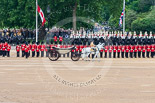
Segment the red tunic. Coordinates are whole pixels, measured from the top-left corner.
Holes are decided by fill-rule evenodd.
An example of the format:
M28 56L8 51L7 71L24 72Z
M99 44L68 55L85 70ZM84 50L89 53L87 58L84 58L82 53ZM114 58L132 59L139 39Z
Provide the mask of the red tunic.
M147 52L150 52L151 50L151 46L149 45L147 45Z
M16 47L16 51L19 52L20 50L20 46L18 44Z
M63 37L59 37L59 41L62 42L63 41Z
M113 46L109 46L109 52L111 53L113 49Z
M130 47L128 44L125 48L127 53L128 51L129 53Z
M113 52L116 52L117 50L117 46L114 46L113 48Z
M21 50L24 51L25 51L25 49L26 45L24 44L21 45Z
M138 50L138 46L136 45L134 49L134 52L137 52Z
M27 46L29 45L25 46L25 51L26 53L29 52L29 46Z
M146 45L144 45L143 48L142 52L145 52L146 50Z
M121 52L121 50L122 46L118 46L117 52Z
M12 50L11 49L11 45L8 45L7 50L8 51Z
M131 45L130 46L130 52L134 52L134 50L135 46Z
M108 46L105 46L105 50L104 50L107 54L108 50Z
M45 51L45 45L41 45L40 48L41 46L41 51Z
M40 45L37 45L36 48L36 52L39 52L40 50Z
M29 50L33 49L32 48L32 45L31 44L27 45L29 46Z
M2 51L5 51L6 49L5 44L2 44Z
M141 52L143 47L140 45L138 47L138 51Z
M36 49L36 44L33 44L31 48L31 50L33 53Z
M57 39L57 36L54 36L54 40L56 43Z
M121 48L122 52L125 52L125 46L122 46L122 50Z
M151 52L154 52L155 50L155 45L151 45Z

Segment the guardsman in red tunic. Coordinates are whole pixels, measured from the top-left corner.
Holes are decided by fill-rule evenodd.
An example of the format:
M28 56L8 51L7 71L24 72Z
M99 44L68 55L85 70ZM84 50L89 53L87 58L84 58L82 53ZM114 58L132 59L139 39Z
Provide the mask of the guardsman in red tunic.
M28 42L29 50L28 54L30 57L30 50L32 49L32 45L31 45L30 41Z
M32 57L35 57L36 45L34 41L33 40L31 49L32 53Z
M105 48L104 53L105 51L105 58L107 58L108 46L106 44Z
M29 47L28 43L26 43L25 50L25 54L26 60L29 56Z
M22 53L22 57L26 56L25 55L25 50L26 44L24 42L21 46Z
M145 58L146 46L147 45L143 45L142 48L142 57Z
M122 47L123 46L119 45L118 45L117 49L118 47L117 52L117 58L120 58L120 54Z
M2 54L2 43L0 41L0 57Z
M130 58L133 58L133 54L135 46L134 45L130 45Z
M153 58L155 53L155 44L152 44L151 47L151 58Z
M41 57L44 57L45 46L43 41L41 44L41 50L40 48L41 52Z
M10 54L11 46L12 45L8 44L7 49L7 57L10 57Z
M135 45L134 52L134 57L137 58L138 46L139 45Z
M141 54L142 50L143 47L140 45L138 47L138 58L141 58Z
M111 44L109 47L109 58L113 57L110 55L112 55L113 47Z
M125 49L125 45L123 45L121 51L121 57L124 58Z
M39 57L40 55L40 47L41 47L39 42L38 42L36 47L36 51L37 55L36 57Z
M16 48L17 53L17 57L20 57L20 46L18 42Z
M147 58L149 58L150 57L151 45L148 45L146 46L147 50Z
M130 48L130 47L131 46L127 45L125 47L125 56L127 59L129 54Z
M116 58L117 46L115 44L113 47L113 58Z
M2 49L3 51L3 57L5 57L7 53L7 51L8 43L6 41L3 45Z
M59 38L59 44L62 44L63 40L63 37L61 35Z
M54 36L54 41L56 45L57 43L57 36Z

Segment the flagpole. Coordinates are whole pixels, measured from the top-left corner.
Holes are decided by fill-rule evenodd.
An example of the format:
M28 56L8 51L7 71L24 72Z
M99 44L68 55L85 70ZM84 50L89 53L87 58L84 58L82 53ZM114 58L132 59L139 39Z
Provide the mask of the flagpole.
M38 4L38 0L36 0L36 44L38 41L38 15L37 10Z
M124 12L123 19L123 35L125 32L125 0L124 0L123 7Z

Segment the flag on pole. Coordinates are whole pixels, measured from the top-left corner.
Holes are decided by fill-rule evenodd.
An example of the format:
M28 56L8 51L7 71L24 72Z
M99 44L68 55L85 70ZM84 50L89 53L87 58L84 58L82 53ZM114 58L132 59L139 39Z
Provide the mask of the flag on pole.
M123 9L120 17L119 26L121 27L122 26L122 22L125 10L126 9Z
M41 18L42 24L43 27L46 21L45 16L44 18L44 14L42 10L39 6L38 4L37 10Z

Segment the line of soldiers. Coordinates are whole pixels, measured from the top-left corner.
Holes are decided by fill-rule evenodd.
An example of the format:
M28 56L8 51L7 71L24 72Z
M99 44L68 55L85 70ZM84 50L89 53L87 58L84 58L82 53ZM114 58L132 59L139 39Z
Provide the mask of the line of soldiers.
M5 56L10 57L10 55L11 45L6 42L2 41L1 43L0 41L0 56L5 57Z
M36 57L34 56L39 57L41 57L39 56L44 57L44 52L46 51L47 52L46 46L45 46L43 41L40 45L40 42L35 43L34 40L31 45L30 42L26 43L28 42L23 42L20 46L18 42L16 48L17 53L17 57L20 57L20 53L21 51L21 56L24 57L28 58L29 56L30 58L30 53L32 53L32 57ZM46 53L46 57L48 57L48 53Z

